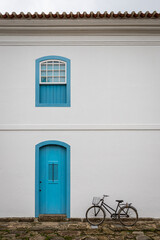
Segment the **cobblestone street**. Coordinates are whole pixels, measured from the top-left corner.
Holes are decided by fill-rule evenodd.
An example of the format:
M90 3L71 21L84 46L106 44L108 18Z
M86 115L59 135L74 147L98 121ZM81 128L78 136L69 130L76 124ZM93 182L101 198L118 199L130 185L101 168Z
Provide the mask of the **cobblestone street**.
M79 240L136 240L160 240L160 220L142 220L138 221L134 227L124 227L115 221L107 221L101 226L96 229L91 227L88 223L81 221L75 220L63 222L40 222L36 219L14 219L14 221L0 219L0 239L4 240L13 239L36 240L34 239L43 240L70 240L74 239Z

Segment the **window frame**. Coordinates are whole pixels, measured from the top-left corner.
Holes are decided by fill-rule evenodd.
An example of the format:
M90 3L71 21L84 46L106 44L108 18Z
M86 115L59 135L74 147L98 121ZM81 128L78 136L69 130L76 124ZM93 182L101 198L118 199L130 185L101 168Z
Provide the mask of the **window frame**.
M36 93L34 94L36 95L35 100L35 106L38 107L70 107L70 59L64 57L52 55L48 55L50 56L46 56L36 59L35 70L35 79L36 77L35 85L36 83L35 89ZM40 73L41 67L40 69L41 63L41 62L46 61L48 60L58 60L62 61L66 63L66 82L64 83L55 83L53 82L49 83L45 83L45 85L58 85L56 84L62 85L66 85L66 103L40 103L40 85L42 84L40 81Z

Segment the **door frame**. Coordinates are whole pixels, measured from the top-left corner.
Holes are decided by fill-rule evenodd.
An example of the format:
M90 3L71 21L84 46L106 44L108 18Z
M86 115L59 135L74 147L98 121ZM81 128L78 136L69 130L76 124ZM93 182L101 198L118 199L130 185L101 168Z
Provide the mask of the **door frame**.
M54 140L49 140L47 141L41 142L35 146L35 217L38 217L39 215L39 151L41 147L49 145L55 145L65 147L66 151L66 212L67 218L70 218L70 146L67 144L63 142Z

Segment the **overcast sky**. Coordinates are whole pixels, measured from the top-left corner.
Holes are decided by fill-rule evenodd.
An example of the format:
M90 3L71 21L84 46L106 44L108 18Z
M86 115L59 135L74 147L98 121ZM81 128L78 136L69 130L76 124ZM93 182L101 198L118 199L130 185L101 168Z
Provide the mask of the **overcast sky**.
M152 12L155 11L160 12L160 0L0 0L0 11L1 13L10 12L8 13L14 12L18 13L22 12L26 13L29 12L33 13L34 12L42 13L41 12L49 13L47 12L54 12L52 13L58 12L62 13L64 11L68 13L71 11L75 13L78 11L81 12L85 11L88 12L92 11L95 12L99 11L103 13L105 11L109 12L113 11L115 12L122 11L120 12L129 11L127 12L136 11L136 12L141 11L145 12L148 11Z

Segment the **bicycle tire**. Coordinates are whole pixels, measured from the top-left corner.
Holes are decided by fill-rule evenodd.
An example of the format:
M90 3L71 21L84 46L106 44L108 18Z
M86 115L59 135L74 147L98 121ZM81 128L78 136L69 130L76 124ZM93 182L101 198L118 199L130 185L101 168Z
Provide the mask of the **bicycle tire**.
M99 206L91 206L86 212L86 220L92 225L97 226L103 223L105 219L105 211Z
M135 225L138 220L138 213L136 209L134 207L130 206L125 206L121 208L118 213L118 219L122 225L127 226L131 226Z

